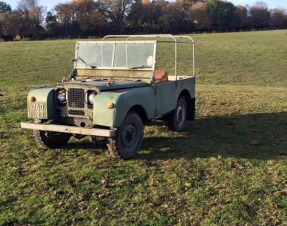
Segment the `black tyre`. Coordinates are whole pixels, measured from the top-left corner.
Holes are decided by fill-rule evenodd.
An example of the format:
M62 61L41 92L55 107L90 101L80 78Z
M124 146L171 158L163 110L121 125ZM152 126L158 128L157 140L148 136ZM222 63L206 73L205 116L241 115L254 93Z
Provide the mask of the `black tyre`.
M45 131L34 130L34 135L37 142L40 145L44 148L47 149L53 149L61 147L67 144L71 136L71 134L62 133Z
M120 128L118 128L117 133L115 138L109 138L107 143L108 149L111 155L114 157L125 159L129 159L137 155L137 154L141 147L143 138L143 124L141 119L139 115L133 112L129 112L131 113L128 113L125 119Z
M172 111L168 117L167 122L169 128L175 131L183 131L186 124L187 111L187 107L185 98L183 97L179 97L176 108L173 112Z

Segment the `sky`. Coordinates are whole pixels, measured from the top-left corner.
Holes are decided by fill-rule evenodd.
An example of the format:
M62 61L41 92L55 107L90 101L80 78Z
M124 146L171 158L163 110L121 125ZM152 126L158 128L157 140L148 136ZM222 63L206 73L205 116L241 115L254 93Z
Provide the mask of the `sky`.
M270 9L271 8L286 8L287 10L287 1L285 0L267 0L263 1L266 2ZM65 3L70 1L68 0L39 0L40 4L40 5L45 6L47 11L51 10L57 3ZM261 1L259 0L229 0L227 1L231 2L236 5L252 5L256 2ZM17 5L17 4L19 0L0 0L1 1L3 1L11 5L12 9L16 9Z

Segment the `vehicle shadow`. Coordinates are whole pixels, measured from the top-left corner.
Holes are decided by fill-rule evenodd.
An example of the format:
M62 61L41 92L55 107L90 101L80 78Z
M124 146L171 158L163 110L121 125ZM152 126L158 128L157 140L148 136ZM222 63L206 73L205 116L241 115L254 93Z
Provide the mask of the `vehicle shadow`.
M227 116L209 117L198 119L193 122L189 122L185 132L180 133L174 132L168 132L168 128L161 122L157 123L157 127L160 133L165 135L158 136L156 133L147 133L143 143L142 149L136 159L162 159L185 158L189 159L198 158L206 158L215 156L256 159L273 159L287 155L287 113L267 113L265 114L255 114ZM167 132L163 132L165 129Z

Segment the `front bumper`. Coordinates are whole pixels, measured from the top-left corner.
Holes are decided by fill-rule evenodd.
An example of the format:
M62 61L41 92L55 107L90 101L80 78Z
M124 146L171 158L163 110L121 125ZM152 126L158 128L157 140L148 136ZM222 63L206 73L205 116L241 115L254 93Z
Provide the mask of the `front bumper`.
M25 122L21 122L21 128L37 130L46 131L57 132L66 133L77 134L94 136L105 137L115 137L116 131L114 130L106 129L102 129L94 128L90 129L73 126L60 125L52 124L40 124Z

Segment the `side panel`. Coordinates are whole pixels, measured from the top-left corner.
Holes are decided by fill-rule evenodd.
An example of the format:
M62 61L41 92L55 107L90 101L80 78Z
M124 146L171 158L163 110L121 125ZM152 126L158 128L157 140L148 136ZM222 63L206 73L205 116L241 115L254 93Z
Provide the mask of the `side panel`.
M157 117L159 117L168 113L175 109L180 94L185 90L189 93L191 99L195 99L195 77L192 77L188 78L176 81L172 81L165 83L160 84L156 84L156 103Z
M189 92L191 99L194 99L195 97L195 77L191 77L189 78L176 81L178 83L176 91L177 96L181 95L180 94L183 90L187 90Z
M93 123L97 125L112 127L120 127L126 115L130 109L134 106L141 106L145 111L148 119L155 119L155 98L152 87L141 87L143 88L138 88L126 90L115 92L103 92L97 95L95 100L94 111ZM114 109L108 109L107 106L109 103L114 103Z
M28 118L39 119L53 119L55 115L55 102L54 97L55 99L54 89L50 87L44 87L46 88L41 88L35 89L30 91L27 98L28 116ZM33 102L30 102L29 99L31 97L35 97L37 101Z
M157 84L155 85L156 89L156 113L157 117L165 114L171 111L175 108L177 99L176 94L177 85L176 82L172 81L170 82L163 83L161 84Z

